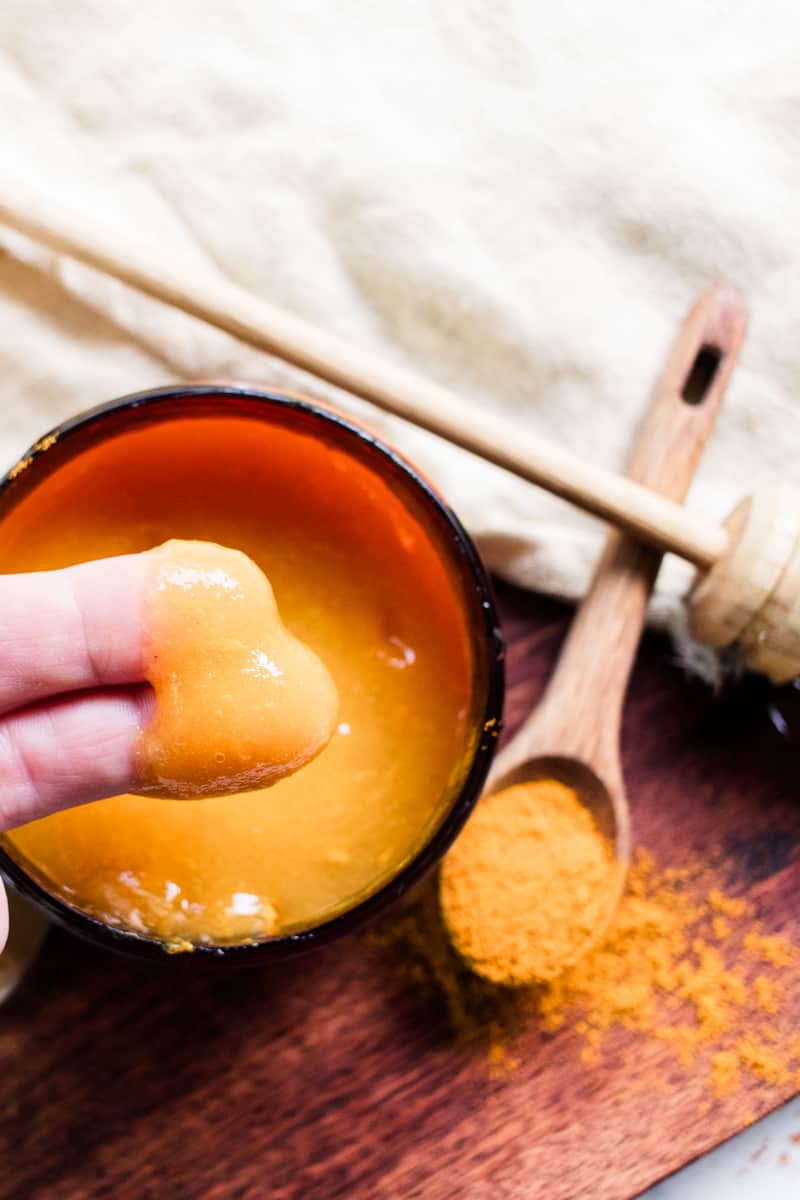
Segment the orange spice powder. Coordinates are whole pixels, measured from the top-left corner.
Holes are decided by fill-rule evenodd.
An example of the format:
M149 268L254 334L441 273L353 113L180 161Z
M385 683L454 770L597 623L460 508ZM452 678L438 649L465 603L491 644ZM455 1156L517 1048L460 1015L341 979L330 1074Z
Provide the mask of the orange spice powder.
M582 1038L581 1058L588 1064L602 1059L605 1037L620 1025L640 1037L669 1044L683 1070L703 1073L712 1099L729 1096L754 1084L800 1087L800 1036L780 1027L785 983L792 979L800 961L800 951L782 936L766 931L754 921L748 901L702 885L709 867L700 863L681 869L658 869L649 853L637 852L623 898L605 940L560 978L533 989L497 988L469 972L451 948L438 909L435 887L429 886L388 925L371 937L392 949L416 984L428 984L444 1002L454 1035L461 1044L485 1048L492 1077L513 1069L519 1057L518 1036L535 1025L545 1034L570 1027Z

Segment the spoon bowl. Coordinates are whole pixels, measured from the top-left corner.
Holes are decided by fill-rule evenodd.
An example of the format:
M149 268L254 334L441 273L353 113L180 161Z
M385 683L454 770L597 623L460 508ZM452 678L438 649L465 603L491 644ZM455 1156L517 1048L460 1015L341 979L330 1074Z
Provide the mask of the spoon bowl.
M519 784L553 780L561 783L575 792L591 816L599 832L614 849L615 858L627 864L630 854L630 822L628 802L624 787L612 792L590 765L576 758L558 754L544 754L526 760L512 767L499 778L492 772L484 795L493 794Z
M630 843L627 801L622 787L612 790L586 761L566 755L544 754L520 762L491 780L472 825L444 864L441 879L441 907L455 947L476 973L502 985L523 986L555 979L604 938L625 885ZM502 864L503 878L498 880L493 872L498 862ZM591 820L581 820L581 809Z

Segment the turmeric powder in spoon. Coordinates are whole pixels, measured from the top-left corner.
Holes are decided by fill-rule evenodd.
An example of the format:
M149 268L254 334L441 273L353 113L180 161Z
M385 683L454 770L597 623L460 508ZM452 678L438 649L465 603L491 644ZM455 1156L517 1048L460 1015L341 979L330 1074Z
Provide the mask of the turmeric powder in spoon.
M595 935L604 931L609 890L616 872L611 845L598 829L590 812L573 789L556 780L544 779L515 784L484 797L444 861L441 874L440 901L454 948L475 972L492 982L516 986L554 979L585 950Z
M474 970L493 982L517 985L553 980L604 934L621 895L629 848L629 813L621 765L620 730L623 703L650 596L660 564L659 556L626 534L610 532L587 593L576 614L543 698L495 760L489 789L444 864L441 881L441 906L455 949ZM727 292L709 292L687 316L652 398L628 460L627 476L672 499L683 500L713 426L743 334L742 305ZM685 386L705 347L727 357L727 370L715 373L700 396L688 397Z

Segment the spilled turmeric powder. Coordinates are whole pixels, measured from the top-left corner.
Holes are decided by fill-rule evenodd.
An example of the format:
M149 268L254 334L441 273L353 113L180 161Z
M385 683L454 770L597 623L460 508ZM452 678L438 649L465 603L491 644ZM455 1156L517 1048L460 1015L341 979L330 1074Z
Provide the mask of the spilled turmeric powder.
M556 978L604 931L613 906L617 874L610 846L574 790L557 781L546 779L514 785L484 797L442 866L440 888L442 911L456 951L475 972L495 983L518 986Z
M754 1088L800 1089L800 1034L793 1031L792 1005L785 1003L800 967L800 950L778 933L762 929L746 899L724 894L709 862L659 870L650 855L641 850L635 855L623 897L604 939L561 976L541 986L526 988L497 987L473 974L453 950L440 916L434 885L427 887L394 920L372 937L393 953L403 972L443 1003L457 1046L486 1055L488 1073L493 1079L516 1068L553 1035L567 1036L587 1070L595 1063L614 1061L621 1047L616 1032L625 1031L628 1040L663 1044L675 1069L663 1073L664 1058L646 1060L659 1063L658 1086L680 1086L680 1072L703 1079L711 1099L742 1097L742 1114L753 1114Z

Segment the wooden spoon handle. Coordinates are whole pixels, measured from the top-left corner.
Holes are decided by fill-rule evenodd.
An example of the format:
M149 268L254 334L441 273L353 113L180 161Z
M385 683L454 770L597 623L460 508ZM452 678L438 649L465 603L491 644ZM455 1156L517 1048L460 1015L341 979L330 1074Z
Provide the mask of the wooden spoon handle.
M721 558L727 547L727 533L718 523L688 511L635 482L587 462L521 424L348 343L231 282L218 273L181 262L175 255L88 218L57 199L38 194L6 175L0 194L0 222L219 328L393 414L414 423L623 528L652 545L677 553L706 569ZM729 291L727 301L720 300L719 328L728 320L745 324L745 309Z
M609 534L589 590L574 619L544 699L525 725L531 741L520 758L558 746L560 752L582 758L606 778L619 773L619 736L623 699L662 555L616 530ZM686 318L655 391L628 461L628 476L674 500L683 500L712 430L743 339L746 319L743 303L727 291L713 290L702 297Z

